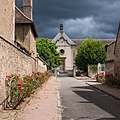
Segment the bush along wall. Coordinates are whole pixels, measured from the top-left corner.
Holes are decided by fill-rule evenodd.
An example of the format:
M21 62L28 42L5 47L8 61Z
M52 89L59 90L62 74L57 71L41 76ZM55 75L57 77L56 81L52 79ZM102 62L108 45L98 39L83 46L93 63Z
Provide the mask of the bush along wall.
M5 84L6 86L6 95L7 97L5 101L4 102L4 106L3 104L4 109L9 108L16 109L16 107L28 97L35 92L35 91L38 87L42 86L44 82L48 80L48 78L52 75L51 72L39 73L41 72L33 72L32 75L29 76L29 75L23 77L19 77L21 76L17 74L9 76L6 76Z
M98 82L105 83L105 74L104 73L100 73L96 75L96 79Z
M120 89L120 79L112 74L107 74L106 72L105 79L105 84L106 84L113 87L118 88Z

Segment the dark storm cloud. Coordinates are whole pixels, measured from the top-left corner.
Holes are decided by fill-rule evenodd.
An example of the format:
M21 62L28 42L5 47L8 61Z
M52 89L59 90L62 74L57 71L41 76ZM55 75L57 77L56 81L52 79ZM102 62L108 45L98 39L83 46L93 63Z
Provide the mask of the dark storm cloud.
M33 12L34 18L38 32L39 36L42 37L47 37L52 38L56 35L59 30L59 24L62 23L64 24L64 29L68 36L72 38L84 38L88 37L101 38L112 38L116 37L116 34L118 25L120 18L119 5L120 7L120 0L33 0ZM17 0L19 6L21 5L23 5L19 3L23 0Z

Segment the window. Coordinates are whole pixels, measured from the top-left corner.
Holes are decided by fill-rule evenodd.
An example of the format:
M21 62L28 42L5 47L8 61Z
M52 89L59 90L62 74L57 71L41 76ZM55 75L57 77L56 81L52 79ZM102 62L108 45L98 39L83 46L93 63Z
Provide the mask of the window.
M60 51L61 56L62 55L66 52L62 49Z

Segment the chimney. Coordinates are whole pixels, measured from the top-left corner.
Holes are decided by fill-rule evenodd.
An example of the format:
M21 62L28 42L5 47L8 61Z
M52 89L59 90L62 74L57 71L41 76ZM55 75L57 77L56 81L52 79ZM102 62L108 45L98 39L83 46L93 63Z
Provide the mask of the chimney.
M23 0L23 13L28 17L31 19L32 19L32 0Z

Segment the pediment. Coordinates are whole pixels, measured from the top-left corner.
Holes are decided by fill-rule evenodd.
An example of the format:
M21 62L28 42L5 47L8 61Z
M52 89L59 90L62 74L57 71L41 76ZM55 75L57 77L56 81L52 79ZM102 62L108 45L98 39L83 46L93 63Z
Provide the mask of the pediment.
M76 45L64 32L62 33L59 32L52 41L52 42L56 44L57 43L59 42L57 41L61 41L59 40L64 39L65 42L66 40L67 44L69 44L71 46L76 46Z

